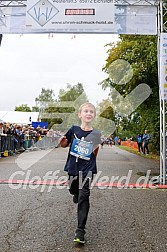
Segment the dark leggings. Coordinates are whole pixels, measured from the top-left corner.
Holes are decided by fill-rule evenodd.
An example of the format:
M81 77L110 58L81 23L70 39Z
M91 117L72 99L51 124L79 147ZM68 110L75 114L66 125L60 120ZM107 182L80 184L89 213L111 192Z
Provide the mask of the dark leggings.
M142 143L138 143L138 152L140 152L140 149L143 153Z
M144 143L143 150L144 155L145 154L147 150L147 154L149 154L148 143Z
M80 230L84 230L86 225L88 215L90 206L89 199L90 193L90 189L89 187L91 182L91 178L87 177L83 177L81 181L81 186L79 183L79 177L77 176L75 177L70 177L69 190L70 193L74 195L78 195L78 204L77 213L78 221L78 225L77 229ZM71 180L73 181L70 181Z

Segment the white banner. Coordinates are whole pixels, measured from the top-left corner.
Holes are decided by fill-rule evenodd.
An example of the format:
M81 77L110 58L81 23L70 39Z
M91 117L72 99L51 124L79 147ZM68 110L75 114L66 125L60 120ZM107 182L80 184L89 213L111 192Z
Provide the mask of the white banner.
M160 40L160 73L159 71L160 75L160 92L161 98L167 100L167 33L161 33Z
M60 3L52 2L53 8L46 8L46 1L41 1L44 3L45 9L34 7L36 2L38 7L40 7L39 2L31 0L27 0L28 8L26 6L14 7L0 7L0 34L11 33L23 33L21 34L30 33L80 33L95 33L128 34L157 35L157 18L158 14L157 10L157 6L153 5L137 6L133 5L115 5L112 3L103 2L107 0L94 0L94 4L77 4L80 8L75 8L76 4L64 3L73 0L55 0ZM51 22L61 22L57 24ZM97 1L101 1L98 5ZM62 9L64 5L64 13ZM64 25L60 23L64 21ZM107 24L107 22L111 22L111 24ZM65 16L65 9L67 15ZM61 9L58 9L60 5ZM76 14L80 13L80 15Z
M105 33L114 32L114 5L113 0L52 0L54 1L44 0L37 1L31 0L27 0L26 21L26 30L33 29L50 30L54 30L58 32L86 32L101 32Z

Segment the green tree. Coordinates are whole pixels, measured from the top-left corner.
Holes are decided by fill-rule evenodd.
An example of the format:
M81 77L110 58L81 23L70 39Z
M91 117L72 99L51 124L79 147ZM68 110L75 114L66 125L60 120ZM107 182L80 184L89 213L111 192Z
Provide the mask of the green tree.
M115 114L112 107L112 103L110 99L104 99L104 100L97 104L96 111L96 118L93 124L93 128L94 127L101 131L101 134L107 137L111 136L115 130L116 126L115 128L114 118L115 120Z
M58 130L65 130L73 124L78 123L78 119L77 115L79 106L84 102L88 100L84 91L83 84L79 83L76 85L67 85L67 89L60 89L59 92L58 99L54 101L54 94L52 90L47 91L43 89L42 90L41 94L36 100L40 105L40 117L42 121L47 121L49 124L49 128L53 128Z
M152 92L150 96L134 111L129 115L128 113L123 116L126 117L126 129L129 128L132 134L138 134L139 132L143 133L144 129L148 129L150 133L154 149L159 150L159 93L158 78L157 55L157 36L131 35L120 35L120 39L117 43L106 45L110 47L108 50L108 57L106 61L106 64L103 69L109 76L101 83L103 89L110 87L110 96L113 103L118 105L114 108L117 110L125 105L118 95L117 91L123 97L125 97L137 87L140 83L146 83L151 88ZM124 61L124 62L128 62L133 70L133 74L132 78L129 78L130 71L124 67L123 72L119 71L120 59ZM117 69L114 65L115 61L116 63ZM115 83L115 79L117 79L117 83ZM127 107L131 105L127 103ZM121 121L123 123L123 117Z
M54 99L55 95L53 90L52 89L48 89L42 88L40 95L36 98L35 99L36 104L38 105L40 109L46 106L47 103L54 102Z
M40 110L38 106L33 106L32 108L32 112L39 112L39 110Z
M57 121L57 120L53 118L51 118L48 111L52 108L52 102L53 104L55 100L54 99L55 95L53 90L52 89L48 89L42 88L40 95L36 98L35 97L36 106L32 109L38 112L39 110L39 119L42 121L48 122L49 127L50 129L52 124L53 119L56 123Z
M15 107L14 111L18 111L27 112L31 112L31 108L26 104L21 104L23 105L17 106Z
M70 127L74 124L79 124L80 122L79 118L78 117L78 112L80 105L87 101L88 101L88 99L84 90L83 85L82 83L77 83L79 84L73 85L67 84L67 89L60 89L58 97L58 107L60 104L60 107L58 109L59 116L61 116L62 121L63 119L63 123L64 124L60 125L61 130L65 130ZM57 125L54 126L57 127Z

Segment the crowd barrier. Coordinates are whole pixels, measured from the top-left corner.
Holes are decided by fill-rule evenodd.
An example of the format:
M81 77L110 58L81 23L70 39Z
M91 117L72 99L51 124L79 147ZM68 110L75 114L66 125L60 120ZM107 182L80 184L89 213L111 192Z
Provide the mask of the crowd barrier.
M30 150L46 149L50 148L54 148L58 146L58 142L59 136L54 137L56 136L49 137L45 136L41 136L37 139L31 136L29 136L27 140L24 140L19 137L20 136L8 135L0 135L0 156L6 156L13 155L21 151Z

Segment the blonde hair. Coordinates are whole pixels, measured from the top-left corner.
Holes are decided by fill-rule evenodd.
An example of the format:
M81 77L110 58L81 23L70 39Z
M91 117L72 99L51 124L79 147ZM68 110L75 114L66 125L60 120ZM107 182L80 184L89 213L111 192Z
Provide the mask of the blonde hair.
M81 112L83 108L83 107L87 106L92 107L96 115L96 110L95 106L91 103L89 102L87 102L83 104L79 107L79 113L81 113Z

